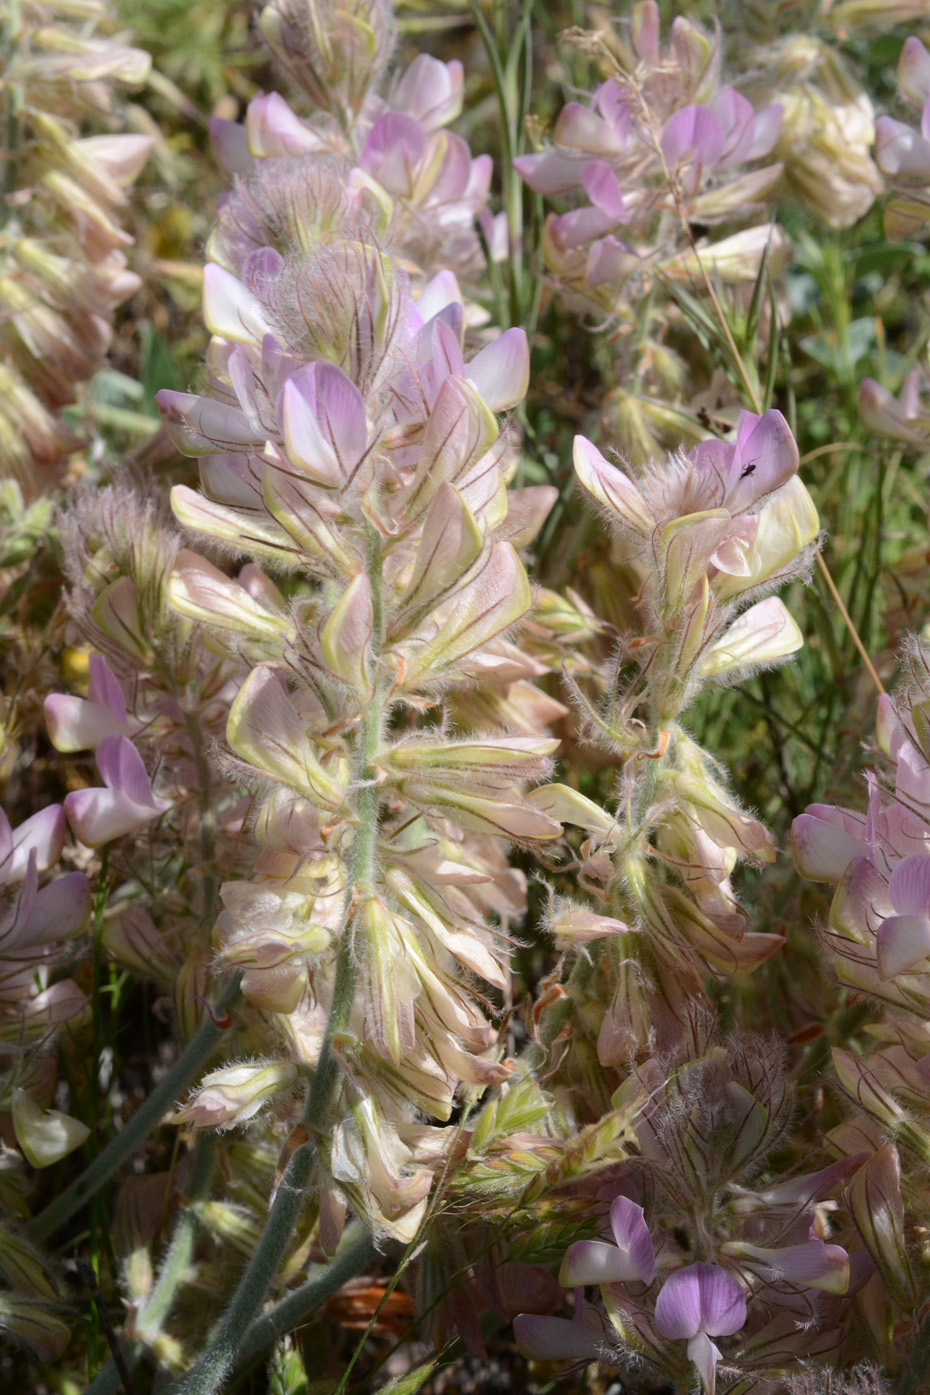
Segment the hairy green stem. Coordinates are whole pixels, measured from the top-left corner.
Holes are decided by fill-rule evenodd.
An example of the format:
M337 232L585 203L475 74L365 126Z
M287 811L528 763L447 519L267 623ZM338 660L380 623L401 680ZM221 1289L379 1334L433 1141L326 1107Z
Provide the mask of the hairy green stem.
M338 1252L326 1266L314 1271L300 1287L287 1295L250 1324L237 1350L235 1365L237 1369L252 1362L271 1344L304 1324L309 1317L350 1279L365 1271L377 1257L377 1250L367 1229L359 1225L348 1230Z
M151 1292L137 1315L135 1329L139 1340L120 1343L120 1353L125 1366L130 1372L139 1364L146 1348L160 1332L189 1266L199 1225L196 1211L191 1203L202 1199L208 1194L216 1160L213 1150L214 1135L202 1132L197 1138L190 1187L168 1248ZM101 1369L85 1391L83 1395L116 1395L123 1383L116 1361L111 1358Z
M193 1083L215 1050L224 1029L218 1024L236 1003L240 995L241 974L237 973L229 982L193 1038L158 1085L122 1131L103 1149L86 1170L29 1223L27 1230L28 1238L35 1243L44 1243L98 1192L159 1124L167 1111Z
M138 1312L135 1325L138 1337L148 1344L158 1335L171 1308L192 1256L199 1223L194 1203L202 1200L208 1195L215 1165L214 1142L216 1137L211 1133L199 1133L196 1143L190 1187L156 1281L149 1296Z
M354 836L331 1008L318 1063L305 1102L302 1119L308 1138L302 1146L296 1148L284 1170L261 1237L224 1316L217 1325L201 1358L171 1390L173 1395L211 1395L220 1388L235 1363L244 1334L252 1324L290 1246L311 1177L314 1155L313 1138L332 1126L331 1114L340 1081L339 1065L331 1045L336 1034L346 1028L354 1001L358 959L354 938L354 906L357 888L370 884L374 876L380 802L372 763L381 739L387 698L376 672L377 693L365 707L354 772L357 787ZM373 619L372 649L376 664L383 647L382 556L380 537L369 523L365 530L366 563L371 586Z

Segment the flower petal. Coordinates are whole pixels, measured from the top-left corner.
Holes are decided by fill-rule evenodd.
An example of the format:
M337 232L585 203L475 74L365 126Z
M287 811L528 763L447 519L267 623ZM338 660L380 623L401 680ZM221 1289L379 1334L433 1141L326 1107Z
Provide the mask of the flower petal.
M657 1328L662 1335L669 1338L692 1338L702 1331L712 1335L729 1335L739 1330L746 1322L746 1299L740 1284L732 1275L718 1266L701 1262L673 1272L666 1281L656 1300L655 1319Z
M911 969L930 954L930 915L898 915L890 917L883 922L878 931L876 942L877 963L880 976L886 980Z
M617 1246L628 1255L629 1266L634 1271L626 1277L651 1283L655 1273L655 1254L652 1238L645 1220L643 1208L624 1196L618 1196L612 1202L610 1210L610 1223Z
M927 916L930 911L930 855L922 853L913 853L904 857L893 869L889 882L889 893L894 910L903 916Z
M517 1346L521 1353L530 1360L541 1361L575 1358L596 1359L600 1353L601 1344L579 1323L569 1319L531 1314L521 1314L514 1321L514 1330Z
M704 1332L699 1332L688 1344L688 1357L696 1367L700 1376L703 1388L707 1395L714 1395L716 1366L721 1354L719 1350Z

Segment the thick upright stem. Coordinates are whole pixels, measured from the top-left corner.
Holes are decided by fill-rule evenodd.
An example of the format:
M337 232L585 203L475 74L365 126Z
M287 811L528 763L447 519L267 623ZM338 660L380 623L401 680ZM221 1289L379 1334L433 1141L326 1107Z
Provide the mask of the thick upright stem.
M275 1341L299 1327L330 1297L352 1278L365 1271L377 1257L377 1250L367 1229L359 1225L346 1235L338 1252L326 1266L312 1273L303 1284L266 1311L249 1326L237 1350L235 1365L239 1368L254 1360Z

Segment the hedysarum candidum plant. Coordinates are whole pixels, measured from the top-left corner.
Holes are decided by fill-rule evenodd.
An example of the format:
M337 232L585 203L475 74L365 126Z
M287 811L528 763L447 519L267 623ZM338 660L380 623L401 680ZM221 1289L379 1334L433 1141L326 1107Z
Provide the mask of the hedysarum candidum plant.
M251 254L241 283L228 273L207 280L207 317L229 336L214 352L238 405L166 392L160 400L167 421L184 445L224 450L204 457L202 494L177 487L172 498L178 519L209 541L255 557L278 572L293 598L253 617L236 603L232 584L197 554L182 553L170 590L175 609L262 653L231 707L226 733L238 774L257 790L256 839L261 850L254 880L224 886L218 946L221 961L245 967L244 995L277 1015L292 1059L328 1085L313 1119L329 1135L324 1176L335 1200L348 1192L378 1226L410 1239L425 1205L430 1169L403 1170L412 1153L402 1140L411 1098L433 1118L448 1119L457 1080L478 1084L504 1078L490 1025L450 971L453 961L501 986L500 953L484 924L483 899L505 906L512 892L494 840L532 842L557 836L560 826L521 797L524 783L545 773L556 743L550 736L449 730L442 721L441 692L493 680L501 639L530 609L529 583L511 540L513 523L506 487L510 450L493 413L519 401L526 381L526 338L513 330L464 363L459 336L463 308L434 283L415 303L395 262L373 241L335 240L289 263L273 252ZM301 278L325 277L336 321L311 320L300 334Z
M241 974L255 1059L213 1071L177 1118L198 1127L247 1121L268 1100L305 1079L301 1142L285 1170L262 1250L266 1285L286 1246L304 1187L317 1194L322 1243L335 1248L348 1203L380 1234L412 1240L456 1131L444 1130L459 1083L481 1088L508 1075L495 1028L462 978L464 970L501 989L503 941L487 919L520 914L521 884L501 854L507 842L530 846L559 837L561 824L525 799L526 783L544 776L557 743L548 732L467 722L468 694L488 686L514 690L538 669L506 642L531 605L531 591L515 543L526 544L546 516L553 490L509 491L516 446L495 416L521 400L529 373L525 334L512 330L465 358L464 311L453 276L440 273L413 298L405 271L374 236L328 164L312 154L243 181L222 213L221 234L259 199L278 244L249 251L235 273L217 263L206 268L205 317L212 330L210 396L161 393L162 415L179 446L201 458L201 491L175 487L173 512L203 547L249 558L278 579L251 596L197 552L180 552L170 585L170 604L228 651L248 652L250 671L230 707L226 732L230 771L254 791L255 872L224 884L215 944L219 965ZM308 180L320 195L313 207L340 214L326 231L291 218ZM189 1383L214 1380L231 1354L214 1346ZM456 729L443 714L447 695L455 701Z
M785 689L806 682L836 645L828 619L803 654L801 586L846 457L859 381L863 424L910 450L924 445L918 349L880 331L875 267L904 267L909 250L841 242L824 228L850 228L879 185L868 147L873 105L858 78L887 61L882 43L867 60L829 35L876 23L868 0L727 6L720 30L635 3L568 52L570 103L538 142L532 66L549 80L551 52L524 7L515 38L502 0L472 8L488 66L475 49L403 53L386 0L272 0L257 18L289 88L255 96L239 72L243 123L224 100L210 124L230 184L207 244L202 313L211 337L200 376L190 373L185 337L160 396L159 449L179 449L165 488L146 473L147 449L116 466L119 430L145 432L158 354L131 390L133 322L100 388L120 381L139 411L71 465L53 532L51 498L16 518L19 495L5 488L0 640L14 639L5 669L0 772L0 1327L23 1346L24 1388L90 1379L89 1394L148 1387L141 1369L180 1395L208 1395L273 1346L271 1389L305 1386L303 1335L288 1339L324 1304L330 1328L367 1328L355 1354L387 1361L410 1394L433 1378L402 1363L460 1337L476 1356L597 1362L628 1391L793 1395L880 1391L879 1358L905 1395L918 1395L923 1334L926 1165L930 1160L925 969L930 964L928 661L916 641L905 695L881 702L879 736L893 770L871 777L867 811L819 803L796 821L797 864L838 883L819 964L778 855L778 804L798 810L792 751L765 762L763 730L779 680L756 674L792 658ZM121 133L88 139L67 102L103 100L110 69L132 75L126 47L94 48L95 3L13 6L5 61L53 53L68 175L99 193L99 158L131 157ZM15 220L49 208L44 160L52 137L11 86L1 271L23 248ZM35 330L29 373L55 375L58 398L98 361L111 306L75 350L76 320L13 304L0 339ZM832 692L784 725L809 754L816 790L835 749L831 722L855 743L861 722L842 722ZM593 350L543 283L544 260L576 303L610 312ZM787 188L803 267L771 282L790 249L771 209ZM569 203L523 220L514 161L530 183ZM879 520L904 513L894 505L905 457L890 453L878 488ZM713 692L749 677L766 720L736 735L744 695ZM53 249L95 236L89 202ZM117 1329L111 1361L80 1304ZM826 364L843 363L841 430ZM531 392L529 331L538 323L540 384ZM821 218L822 250L804 235L800 206ZM68 1274L41 1247L92 1262ZM345 1335L327 1341L333 1364L347 1356Z

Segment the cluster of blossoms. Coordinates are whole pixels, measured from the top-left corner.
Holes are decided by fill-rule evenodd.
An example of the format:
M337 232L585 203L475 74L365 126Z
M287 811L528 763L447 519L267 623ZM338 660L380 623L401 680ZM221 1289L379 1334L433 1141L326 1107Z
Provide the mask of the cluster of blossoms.
M677 1040L690 1003L702 998L705 972L721 977L751 971L781 945L780 937L749 930L729 880L738 860L771 861L775 850L767 829L732 799L717 763L692 740L680 723L681 714L702 685L731 682L747 672L789 656L801 645L800 633L781 601L764 593L806 570L819 529L817 512L797 473L797 447L782 415L773 409L763 414L741 413L735 443L707 440L690 452L647 467L638 478L609 462L582 436L575 440L575 469L579 481L613 526L631 605L617 656L594 679L604 698L575 689L591 739L605 747L620 770L617 808L608 811L563 784L549 784L530 795L536 806L590 834L581 850L585 885L599 900L598 914L569 902L557 904L549 921L559 944L599 942L599 975L584 950L567 988L582 1033L596 1037L599 1066L618 1066L656 1038L665 1050ZM568 1002L553 1007L553 1023L561 1024ZM582 1098L593 1082L579 1082Z
M578 1240L564 1253L560 1284L575 1291L574 1318L525 1314L514 1323L520 1349L536 1360L572 1357L604 1360L626 1372L645 1370L684 1386L690 1364L697 1368L704 1390L713 1394L718 1363L760 1379L775 1376L803 1356L833 1352L842 1344L849 1308L844 1296L863 1287L873 1268L861 1241L853 1254L834 1240L832 1221L843 1186L866 1156L849 1157L775 1185L749 1185L790 1122L792 1103L781 1050L774 1041L748 1036L721 1042L698 1028L673 1059L647 1059L613 1096L615 1108L633 1108L636 1121L629 1142L632 1158L583 1190L598 1220L602 1238ZM724 1355L711 1339L733 1336ZM592 1288L598 1289L596 1302L583 1297Z
M807 33L791 35L767 50L755 53L765 73L760 90L777 93L784 115L781 135L776 152L784 166L783 191L811 211L830 228L850 227L867 213L884 186L870 152L876 135L874 106L834 44Z
M0 810L0 1107L24 1159L35 1168L50 1166L80 1146L91 1132L85 1123L50 1106L58 1075L53 1042L59 1029L77 1029L86 1021L90 1005L76 982L58 972L67 957L69 943L82 933L90 914L91 892L87 877L78 870L47 878L43 875L56 868L65 842L66 822L62 806L52 804L13 829ZM6 1286L0 1288L0 1331L21 1337L46 1360L59 1355L69 1343L69 1326L53 1311L60 1294L51 1269L24 1239L13 1219L22 1213L24 1185L22 1162L10 1151L0 1194L0 1271Z
M877 733L881 749L893 764L893 785L888 788L878 774L869 775L869 806L865 813L829 805L812 805L794 823L792 833L796 866L810 880L838 882L827 933L842 981L902 1009L926 1013L919 970L930 952L926 911L925 864L930 865L926 849L930 828L925 814L930 801L927 780L930 773L923 706L927 699L928 658L923 648L916 643L909 659L914 684L895 700L881 698ZM914 983L907 976L916 971Z
M912 639L908 656L909 680L894 699L880 698L877 729L879 746L891 769L868 773L869 804L865 812L823 804L812 805L794 821L792 833L796 866L805 878L837 884L822 938L840 984L882 1006L882 1016L868 1027L871 1048L861 1056L837 1046L832 1055L838 1082L859 1112L830 1135L835 1148L848 1154L866 1147L871 1153L853 1197L856 1224L882 1279L864 1316L874 1326L882 1309L891 1322L911 1312L919 1291L908 1243L908 1177L897 1150L903 1150L906 1167L925 1168L930 1155L930 1125L926 1105L929 1003L926 972L930 955L930 817L930 763L925 712L930 692L930 662L924 644Z
M770 196L782 170L777 162L749 172L740 167L770 157L779 137L783 111L776 103L759 110L731 86L721 86L719 34L712 40L684 16L674 20L667 49L660 46L658 5L652 0L640 0L630 15L629 52L622 51L617 74L598 86L588 105L569 103L557 118L550 150L517 159L517 170L532 188L546 195L582 194L589 201L573 211L548 217L543 242L547 264L565 285L608 312L632 314L631 302L645 294L644 278L654 275L693 277L696 262L688 240L687 224L716 225L749 220ZM700 250L703 263L724 280L753 281L767 248L775 266L783 259L788 246L780 230L770 223L711 242Z
M119 1280L129 1313L122 1356L184 1371L177 1395L213 1395L237 1357L266 1343L282 1309L258 1316L269 1287L315 1290L321 1255L323 1288L394 1240L415 1248L419 1298L441 1350L453 1328L480 1351L479 1306L512 1318L525 1356L605 1361L634 1389L655 1384L797 1395L802 1361L848 1366L901 1330L909 1352L920 1302L905 1167L930 1163L928 992L930 965L930 655L914 644L908 692L880 706L879 737L894 779L871 778L867 812L813 805L794 825L798 870L839 884L823 939L843 989L884 1005L865 1056L837 1047L834 1073L858 1111L821 1139L817 1118L797 1119L786 1051L775 1038L723 1030L746 978L786 945L785 936L752 923L732 874L776 859L774 836L733 794L725 768L688 732L686 711L703 689L732 684L797 652L803 636L775 589L808 573L821 527L787 419L772 407L779 307L769 298L769 384L752 363L726 441L707 434L721 419L691 417L685 447L668 455L626 420L629 463L576 436L573 479L610 527L611 607L601 619L576 592L532 591L527 568L559 493L534 475L513 420L529 386L529 347L523 329L489 330L478 272L503 239L487 208L492 163L446 129L462 108L463 68L422 54L392 78L395 20L386 0L270 0L258 22L308 112L272 92L250 102L243 125L213 120L213 146L235 184L221 202L202 283L209 342L201 391L158 394L166 435L200 472L171 490L172 515L123 486L76 492L63 524L68 640L89 650L87 689L45 697L46 732L67 761L67 796L14 828L0 813L0 1122L23 1159L0 1152L0 1202L21 1215L24 1167L47 1168L89 1138L50 1049L60 1028L80 1029L104 953L160 991L177 1039L166 1081L27 1231L0 1223L0 1325L50 1359L69 1343L52 1272L36 1248L86 1202L166 1117L177 1127L179 1173L128 1178L116 1214L131 1234ZM767 211L780 181L839 228L863 214L881 185L869 156L873 111L828 40L776 35L739 89L721 84L723 39L680 17L660 44L658 4L642 0L597 50L613 66L590 99L564 108L549 147L515 162L530 187L579 205L548 216L542 241L548 267L578 301L638 328L634 351L683 392L683 361L663 346L673 304L742 306L742 350L757 341L765 277L788 258L788 243ZM87 26L57 66L40 49L54 31L25 27L9 48L10 111L32 136L4 156L23 190L8 200L0 352L46 414L47 445L10 426L10 468L22 477L70 448L54 414L107 346L112 305L130 289L115 212L149 148L133 136L76 137L76 117L107 110L107 82L145 75L136 51L96 40ZM513 1009L509 954L530 897L509 847L546 870L544 926L561 958L520 1012ZM918 376L897 401L870 379L862 387L863 418L906 445L926 444ZM182 1287L219 1320L199 1358L165 1324ZM917 180L920 139L879 122L879 158ZM589 766L552 782L557 726L593 749ZM901 62L905 94L930 95L930 56L912 39ZM187 1198L157 1281L149 1254L175 1188ZM20 229L28 212L62 233L53 253ZM868 0L832 8L833 29L871 22ZM543 686L560 671L578 719ZM229 1254L249 1264L227 1307ZM104 1089L95 1041L92 1111ZM52 875L63 853L84 870Z
M540 666L505 639L530 608L530 589L516 548L530 543L555 497L551 489L507 490L518 457L495 415L521 400L529 372L525 335L513 329L465 360L463 306L453 274L440 272L413 298L401 263L376 241L364 212L325 153L262 162L225 204L216 244L227 255L205 272L205 317L211 329L211 397L162 392L162 416L180 448L201 458L201 492L177 486L171 498L177 519L215 548L247 555L280 578L278 586L252 564L248 589L193 552L181 552L170 583L170 603L252 667L230 708L226 733L238 776L256 791L254 876L225 883L215 941L220 963L240 968L245 999L260 1008L253 1049L276 1056L214 1072L179 1117L200 1125L235 1123L309 1072L333 1094L313 1120L328 1244L348 1199L377 1227L409 1240L418 1225L443 1147L415 1118L449 1119L458 1082L484 1086L506 1077L494 1030L459 977L461 968L503 988L502 953L487 916L506 922L521 912L522 883L503 857L501 840L529 843L558 837L561 825L523 799L523 784L546 773L556 742L539 727L539 715L564 710L529 686ZM470 691L491 692L470 714ZM250 248L267 230L276 245Z
M395 39L390 5L366 1L339 11L335 32L327 32L332 18L284 0L267 6L260 21L273 50L316 108L304 119L275 91L250 102L243 126L214 117L210 130L220 163L243 181L223 211L209 252L215 261L237 273L249 251L286 244L309 247L354 225L389 243L416 288L431 269L445 268L462 275L485 265L474 219L483 213L491 242L498 240L485 207L493 168L490 156L472 157L465 139L444 129L461 112L464 86L462 65L419 54L392 84L386 96L377 90Z
M145 81L150 65L149 55L106 36L107 5L101 0L79 5L27 2L17 7L16 32L9 33L2 76L7 118L3 167L4 175L3 244L0 289L4 310L0 332L0 472L17 480L28 495L48 488L55 478L48 468L62 464L81 442L58 417L62 408L75 400L76 385L88 380L103 361L111 340L114 309L141 284L138 277L127 269L126 250L133 242L118 221L129 189L148 157L151 138L126 133L79 135L89 120L106 129L113 111L113 86L134 87Z
M732 86L721 81L724 34L708 34L684 15L673 20L667 44L660 43L659 12L654 0L641 0L617 29L582 37L607 74L586 102L572 101L560 112L547 148L518 158L515 166L531 188L570 208L548 215L541 240L547 266L568 305L611 320L612 385L603 402L602 416L630 459L642 464L664 448L701 439L702 412L736 405L718 375L698 384L680 351L681 312L741 377L746 363L773 356L772 329L788 322L792 310L780 276L793 250L773 212L776 199L799 203L831 228L846 228L865 216L884 185L871 153L876 134L874 106L839 51L837 38L871 22L867 14L833 12L813 18L812 6L781 5L742 15L746 31L739 52L727 55L736 68ZM723 305L744 346L740 351L720 325ZM775 292L759 297L762 280Z

